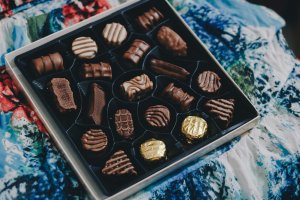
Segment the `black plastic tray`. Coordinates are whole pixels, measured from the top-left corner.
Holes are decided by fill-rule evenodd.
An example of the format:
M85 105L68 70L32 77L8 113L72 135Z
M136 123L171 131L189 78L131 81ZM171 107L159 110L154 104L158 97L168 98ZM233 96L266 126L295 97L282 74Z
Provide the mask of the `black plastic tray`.
M255 118L257 114L255 110L235 85L230 81L226 75L211 58L205 50L164 1L154 0L145 0L132 5L98 21L88 25L15 58L16 64L38 95L47 109L61 129L73 143L78 152L85 160L92 174L97 177L100 186L105 194L109 196L139 181L181 158L206 145ZM79 108L75 111L67 114L62 114L58 112L50 96L47 84L52 77L66 77L70 82L74 93L75 101ZM86 118L87 94L89 85L95 82L102 86L106 91L108 103L105 108L106 119L101 126L96 126ZM234 118L230 126L224 129L207 113L203 109L203 103L209 99L217 98L220 97L234 97L236 102ZM131 159L138 172L137 177L108 177L101 174L101 170L109 156L118 149L124 149ZM154 84L154 89L148 96L136 102L128 102L119 94L119 86L122 82L142 73L148 74ZM157 29L163 25L169 26L179 34L188 44L188 55L182 58L174 57L160 46L156 39ZM180 134L180 126L183 119L189 114L198 115L207 120L209 128L209 134L196 144L187 144ZM143 161L138 152L139 144L151 137L161 139L166 143L168 152L168 161L157 163L151 165ZM82 149L80 143L81 136L88 128L100 127L107 133L109 140L108 148L100 154L91 155ZM165 105L170 109L172 122L170 127L165 130L159 130L148 127L143 118L143 111L149 106L157 103ZM57 51L64 57L65 69L61 71L39 76L34 71L30 63L33 58ZM196 100L189 111L183 112L175 105L160 96L163 89L169 82L173 82L194 96ZM165 76L155 74L149 68L149 60L154 57L165 60L186 68L192 75L185 81L181 81ZM114 112L119 108L126 108L132 111L135 128L135 138L131 140L124 140L116 134L114 124ZM75 57L71 50L71 42L78 36L91 36L100 47L96 57L91 60L82 60ZM96 79L90 80L82 79L79 73L81 65L86 62L98 62L101 61L108 62L112 65L113 75L112 80L104 79ZM106 45L101 35L102 28L109 22L118 22L126 26L129 35L123 45L117 48ZM207 69L215 72L222 78L222 88L216 95L208 95L198 90L195 84L195 80L200 72ZM134 38L142 38L151 44L151 48L135 68L122 59L122 54ZM153 6L157 7L166 17L152 29L147 32L143 31L137 24L135 20L137 16Z

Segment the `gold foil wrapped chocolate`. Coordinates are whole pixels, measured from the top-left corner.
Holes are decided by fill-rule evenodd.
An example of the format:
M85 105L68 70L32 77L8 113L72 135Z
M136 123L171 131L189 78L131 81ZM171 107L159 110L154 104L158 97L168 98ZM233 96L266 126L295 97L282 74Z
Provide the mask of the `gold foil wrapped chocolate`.
M182 134L185 136L188 143L191 143L204 137L207 132L208 128L207 122L202 118L197 116L187 116L182 123L181 130Z
M152 138L153 139L150 139L141 144L140 148L140 152L143 158L147 161L158 161L164 159L166 159L166 146L164 142L163 141Z

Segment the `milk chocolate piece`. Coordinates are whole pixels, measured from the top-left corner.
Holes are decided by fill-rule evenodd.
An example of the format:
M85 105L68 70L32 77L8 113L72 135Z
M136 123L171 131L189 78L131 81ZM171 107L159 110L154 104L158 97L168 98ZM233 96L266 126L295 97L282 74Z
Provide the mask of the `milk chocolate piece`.
M104 108L106 105L106 96L104 91L102 87L99 85L95 83L94 82L91 86L90 91L89 101L88 118L92 120L96 125L101 125L102 121L102 117Z
M105 175L137 175L137 170L136 172L135 168L130 160L126 154L123 150L118 150L112 155L108 161L107 160L103 169L102 168L102 173Z
M63 63L63 59L59 52L54 52L56 53L51 53L47 55L36 58L32 60L32 63L34 68L37 73L38 74L40 75L54 71L62 70L64 67Z
M124 40L125 40L127 36L127 32L124 26L119 23L111 23L106 25L102 33L102 35L106 42L107 43L110 45L117 46L121 45Z
M91 59L95 57L97 52L98 52L98 47L96 43L92 38L88 37L77 37L72 43L72 50L74 54L80 58L85 59Z
M106 134L100 129L91 129L84 133L81 139L82 146L84 150L95 152L100 152L104 150L107 146L108 144L108 140Z
M186 80L187 78L190 74L187 70L181 67L176 65L162 60L156 59L151 59L150 62L150 67L152 70L158 74L165 75L178 79L182 80Z
M233 99L211 99L213 100L208 100L204 105L205 109L211 114L220 122L223 127L228 127L228 126L231 122L233 118L235 104L235 100Z
M92 78L107 78L112 79L112 69L110 64L108 63L101 62L99 63L87 63L83 64L82 69L82 74L83 78L87 78L85 79Z
M122 137L126 139L132 139L133 137L134 131L134 127L133 122L132 115L130 111L126 109L120 109L116 111L115 116L115 124L117 133Z
M195 98L182 90L182 88L179 88L174 85L174 83L170 83L163 91L162 96L169 98L172 102L180 106L181 111L187 111L191 106Z
M161 160L166 159L166 146L164 142L163 141L152 138L151 138L140 145L140 153L144 160L149 162L153 162Z
M153 89L153 83L150 79L146 74L142 74L142 75L134 77L128 81L126 81L120 85L121 89L121 92L127 100L132 101L134 101L140 99Z
M137 21L140 26L146 30L152 29L155 24L156 24L164 18L163 14L155 7L152 7L147 11L142 14L143 15L138 16Z
M161 105L153 105L155 106L151 106L145 111L145 115L146 121L150 127L151 126L157 128L163 128L168 127L168 126L170 122L170 113L169 109L165 106Z
M144 55L149 49L150 47L150 45L144 41L139 39L135 39L127 51L123 54L123 58L133 63L134 64L138 64L141 59Z
M187 116L182 123L181 130L182 134L185 136L186 140L188 143L192 143L198 140L203 138L206 135L208 127L207 123L203 118L196 116Z
M63 113L66 112L72 111L77 109L77 105L75 103L72 90L69 82L66 78L52 78L50 82L49 83L49 88L52 93L54 100L59 111Z
M211 71L205 71L200 74L199 75L197 81L199 89L203 91L204 92L210 93L214 93L218 91L219 90L221 86L220 77L215 73Z
M186 42L174 31L170 28L166 26L162 26L159 30L157 34L157 39L162 46L167 50L171 52L176 56L186 56L187 54L187 47L188 49Z

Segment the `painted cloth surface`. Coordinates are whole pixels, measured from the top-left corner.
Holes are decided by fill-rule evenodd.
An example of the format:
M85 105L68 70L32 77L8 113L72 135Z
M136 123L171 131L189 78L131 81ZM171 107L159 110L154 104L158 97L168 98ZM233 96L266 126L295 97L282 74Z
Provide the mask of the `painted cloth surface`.
M300 64L295 58L287 45L281 32L284 22L280 17L269 9L248 3L242 0L184 0L169 0L189 25L220 62L249 98L261 114L261 121L257 127L240 137L228 143L150 186L130 198L135 199L213 199L217 198L240 199L297 199L300 195L300 158L299 154L300 148ZM33 111L22 100L17 89L7 74L3 69L0 76L0 136L1 140L0 147L0 199L22 198L27 199L54 199L85 198L86 194L76 177L49 139L45 130ZM34 4L29 3L27 8L23 10L10 10L14 14L9 18L3 18L0 22L0 36L2 40L0 44L0 65L4 65L4 54L72 24L73 24L120 3L116 0L112 1L96 0L76 0L48 1L36 0Z

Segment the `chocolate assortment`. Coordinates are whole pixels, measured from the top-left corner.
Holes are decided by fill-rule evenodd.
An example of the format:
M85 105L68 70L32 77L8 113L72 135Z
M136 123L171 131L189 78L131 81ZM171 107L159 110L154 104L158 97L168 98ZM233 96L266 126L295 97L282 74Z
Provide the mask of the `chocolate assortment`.
M48 45L42 46L18 57L16 62L41 101L61 130L72 143L79 156L86 161L84 164L95 178L106 195L110 196L144 179L184 157L224 136L232 130L247 122L254 117L256 113L247 100L236 86L198 42L164 0L146 0L90 24L53 41Z

